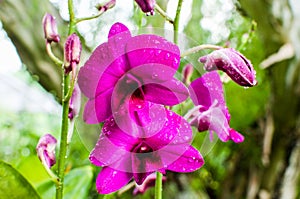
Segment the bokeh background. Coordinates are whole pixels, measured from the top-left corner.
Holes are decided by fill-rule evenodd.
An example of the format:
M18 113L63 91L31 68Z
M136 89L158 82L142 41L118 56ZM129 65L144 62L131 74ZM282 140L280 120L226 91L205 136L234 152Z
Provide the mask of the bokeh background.
M226 99L231 115L231 126L244 134L246 139L240 144L216 142L203 150L203 141L208 133L195 133L193 145L204 152L206 164L198 171L188 174L167 173L167 180L163 187L163 198L197 199L202 198L238 199L242 198L251 199L268 199L272 198L289 199L300 198L300 51L300 1L293 0L184 0L179 30L181 37L180 47L184 49L205 43L214 44L236 48L251 60L257 72L258 86L249 89L241 87L232 82L225 83ZM39 137L47 133L59 138L60 125L61 71L51 62L46 53L41 21L46 11L56 17L62 42L53 45L54 53L62 57L63 42L67 36L68 23L67 0L60 0L0 0L0 159L6 164L0 168L0 186L3 187L13 176L4 176L8 164L22 175L37 191L42 198L54 198L55 187L44 170L38 159L35 150ZM94 48L106 39L110 26L117 21L124 23L132 30L143 28L163 29L163 35L169 39L172 26L157 13L153 16L145 16L132 0L117 0L116 6L97 19L80 23L77 31L82 35L83 51L80 67ZM88 160L88 155L100 132L100 125L84 125L81 115L77 118L74 135L68 155L65 198L104 198L96 193L94 181L100 169L91 165ZM89 16L97 13L95 5L106 1L94 0L74 0L77 17ZM114 198L153 198L154 190L150 189L143 195L132 196L133 186L105 197ZM197 70L192 77L195 78L201 74L202 67L196 59L206 52L201 52L182 60L181 68L187 63L193 63ZM177 0L157 0L158 3L172 18L175 14ZM0 199L6 191L16 192L22 191L22 185L15 183L7 190L0 188Z

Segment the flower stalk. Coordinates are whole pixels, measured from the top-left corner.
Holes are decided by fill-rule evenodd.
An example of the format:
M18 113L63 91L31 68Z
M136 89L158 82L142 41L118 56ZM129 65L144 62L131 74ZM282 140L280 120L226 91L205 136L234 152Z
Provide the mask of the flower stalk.
M62 102L62 116L61 133L60 146L58 160L58 182L56 188L56 199L62 199L63 197L64 179L65 173L66 153L67 155L68 142L69 118L69 108L70 100L74 87L74 79L70 85L70 73L65 72L66 69L63 64L62 66L63 81L62 86L62 97L63 95ZM69 35L70 35L75 32L75 28L76 24L75 21L75 17L73 5L73 1L72 0L68 0L69 18L70 16L69 25Z
M208 44L201 44L203 45L196 46L192 48L191 48L186 51L182 53L181 53L180 57L182 58L194 53L198 52L202 50L208 49L217 50L222 49L222 47L216 45Z
M172 24L174 23L174 20L170 17L168 15L158 4L155 4L155 10L169 22Z
M163 174L159 172L156 172L156 176L155 189L155 199L162 199L162 178Z
M57 65L60 66L64 65L63 64L63 62L53 54L51 46L51 43L47 42L46 43L46 49L47 53L52 61Z
M177 44L178 42L178 36L179 24L181 9L183 0L179 0L177 6L176 14L175 17L173 25L174 33L174 43Z
M99 5L98 7L99 13L93 16L87 17L79 18L75 20L75 24L76 24L83 21L95 19L99 17L103 14L108 10L114 7L116 2L115 0L110 0L110 1L103 5Z

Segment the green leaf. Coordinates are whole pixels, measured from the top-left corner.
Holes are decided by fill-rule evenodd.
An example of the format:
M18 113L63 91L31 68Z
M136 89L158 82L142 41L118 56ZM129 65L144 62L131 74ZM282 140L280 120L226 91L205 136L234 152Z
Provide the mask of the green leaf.
M88 193L92 183L93 175L92 167L90 166L85 166L83 167L77 168L72 170L65 176L64 185L64 199L80 199L87 198ZM42 196L43 199L55 199L55 185L52 181L48 180L38 186L37 189L38 193Z
M21 198L40 199L40 197L30 183L15 169L10 165L2 161L0 161L0 198L20 199Z

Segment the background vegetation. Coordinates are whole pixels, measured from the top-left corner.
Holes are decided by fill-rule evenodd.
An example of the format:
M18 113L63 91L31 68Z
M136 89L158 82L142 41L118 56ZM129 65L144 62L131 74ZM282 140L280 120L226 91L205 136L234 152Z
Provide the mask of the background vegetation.
M231 114L231 126L244 134L246 139L240 144L217 142L205 157L206 164L199 171L189 174L177 174L169 172L163 188L164 198L245 198L250 199L259 198L263 199L274 198L291 199L300 197L300 62L300 26L299 3L295 0L239 0L232 3L225 1L185 0L182 4L192 4L190 15L184 23L182 34L188 37L185 44L191 47L198 44L207 43L226 45L237 48L251 60L257 72L258 86L250 89L242 88L231 82L225 85L227 103ZM33 189L24 187L10 179L22 179L29 182L42 198L52 198L55 188L38 160L35 150L39 137L46 133L51 133L58 138L60 125L60 112L36 112L27 110L9 111L2 107L0 111L0 178L0 198L5 198L7 192L14 192L14 199L25 193L30 198L38 197ZM13 75L42 92L49 92L59 103L61 95L60 87L61 81L60 69L51 62L46 53L41 23L43 15L48 12L56 16L63 42L67 31L67 22L62 5L57 2L34 0L0 0L0 19L7 35L15 46L23 64L22 70ZM70 172L66 176L65 198L103 198L96 193L94 181L100 169L91 165L88 160L89 153L99 133L99 126L88 126L82 123L81 116L78 116L76 125L76 129L69 153L68 168ZM132 28L141 27L165 27L164 19L158 14L146 17L131 1L125 6L117 0L117 6L98 19L83 23L78 29L85 43L81 64L85 61L92 49L106 38L108 28L116 21L120 20ZM99 1L82 1L75 1L78 15L91 14L96 11L93 7ZM132 198L132 188L126 192L111 194L110 198ZM200 147L206 134L195 134L194 145ZM200 72L201 65L194 61L202 54L197 54L196 58L192 56L183 62L193 62ZM151 189L143 195L134 196L134 198L152 198L155 192ZM158 4L166 10L168 0L157 0ZM208 29L205 25L205 21L214 17L220 20L212 21ZM62 44L53 47L58 55L62 51ZM84 8L92 11L83 12ZM22 175L17 175L15 169ZM219 28L213 29L214 24ZM200 74L194 74L194 78ZM3 93L2 98L7 97Z

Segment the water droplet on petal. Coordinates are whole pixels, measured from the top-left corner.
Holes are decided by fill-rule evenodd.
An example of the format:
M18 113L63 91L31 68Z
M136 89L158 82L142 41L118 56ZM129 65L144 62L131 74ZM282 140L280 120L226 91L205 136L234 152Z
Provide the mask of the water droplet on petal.
M166 53L165 55L165 59L168 60L170 57L170 53Z
M158 76L158 74L157 73L153 73L152 75L152 79L156 79Z
M161 55L159 54L163 51L161 50L156 50L155 53L156 56Z
M188 160L188 162L192 163L196 161L196 158L194 157L189 157Z

